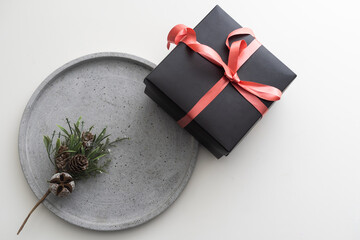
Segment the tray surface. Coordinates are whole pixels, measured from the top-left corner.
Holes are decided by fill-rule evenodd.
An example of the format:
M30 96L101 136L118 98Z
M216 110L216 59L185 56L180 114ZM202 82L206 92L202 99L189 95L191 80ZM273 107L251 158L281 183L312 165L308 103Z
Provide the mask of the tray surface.
M144 93L143 80L156 65L142 59L131 55L119 53L96 53L79 58L63 66L50 75L36 90L25 109L20 125L19 140L19 152L21 165L25 176L35 195L39 198L45 193L48 187L48 181L54 172L54 168L48 159L42 139L44 135L51 135L54 130L58 130L57 125L66 126L65 116L74 122L80 115L85 122L85 128L95 124L94 132L99 132L106 126L112 141L117 137L129 137L130 139L119 143L111 149L110 158L112 159L107 172L96 177L76 182L75 192L65 198L59 198L51 195L42 203L56 215L73 224L95 230L121 230L139 225L157 216L173 203L182 191L189 179L196 163L198 144L196 140L184 130L149 98Z

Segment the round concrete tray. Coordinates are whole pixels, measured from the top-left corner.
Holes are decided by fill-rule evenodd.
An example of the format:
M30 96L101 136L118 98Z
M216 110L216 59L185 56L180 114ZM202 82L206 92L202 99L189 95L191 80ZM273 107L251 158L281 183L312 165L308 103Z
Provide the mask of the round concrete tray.
M48 159L42 139L44 135L51 135L58 125L66 125L65 117L75 122L80 115L85 122L85 128L95 124L94 132L101 131L103 127L107 127L112 139L126 136L131 139L119 143L111 149L111 162L107 173L101 174L94 178L78 181L75 190L69 197L61 198L50 195L43 204L59 217L75 225L95 230L121 230L139 225L157 216L173 203L185 187L195 166L198 149L198 142L184 130L149 98L143 93L144 89L143 79L153 69L155 65L141 58L121 53L98 53L85 56L68 63L51 74L36 90L26 107L20 124L19 141L20 162L25 176L35 195L39 198L48 190L48 181L54 172L54 167Z

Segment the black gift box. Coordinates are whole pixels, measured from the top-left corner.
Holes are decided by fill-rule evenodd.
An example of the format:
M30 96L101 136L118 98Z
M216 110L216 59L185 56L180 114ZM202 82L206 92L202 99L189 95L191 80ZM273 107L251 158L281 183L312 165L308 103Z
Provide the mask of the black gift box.
M180 43L144 80L146 85L145 93L157 103L177 121L183 117L197 102L224 74L224 70L210 62L188 47L184 43ZM189 132L204 146L218 158L229 153L262 116L230 83L225 88L185 129ZM256 82L276 87L282 91L289 85L296 76L295 74L262 45L237 72L241 80ZM194 29L196 32L198 41L209 46L219 53L226 64L229 51L225 44L228 34L241 26L217 5ZM244 39L248 44L253 40L252 36L248 35L244 37L232 37L229 41ZM268 108L273 102L262 100Z

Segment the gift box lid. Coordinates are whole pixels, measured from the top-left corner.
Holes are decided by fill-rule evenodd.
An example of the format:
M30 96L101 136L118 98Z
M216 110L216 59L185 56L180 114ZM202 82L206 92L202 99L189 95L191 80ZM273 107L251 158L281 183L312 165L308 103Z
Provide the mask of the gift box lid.
M205 59L181 42L169 54L145 79L147 86L147 94L156 101L171 115L178 120L188 112L196 103L224 74L224 70ZM204 145L217 156L229 153L259 119L261 115L230 83L186 128ZM297 75L293 72L262 45L247 61L239 70L238 75L241 80L256 82L273 86L283 91ZM222 57L223 61L227 63L228 51L225 41L229 33L241 26L217 5L194 29L196 32L198 41L211 47ZM243 39L249 44L254 38L249 35L243 37L232 37L230 41ZM215 153L210 147L214 145L220 145L223 150L218 150L222 153ZM269 101L261 100L268 107L273 103ZM203 143L207 137L212 144Z

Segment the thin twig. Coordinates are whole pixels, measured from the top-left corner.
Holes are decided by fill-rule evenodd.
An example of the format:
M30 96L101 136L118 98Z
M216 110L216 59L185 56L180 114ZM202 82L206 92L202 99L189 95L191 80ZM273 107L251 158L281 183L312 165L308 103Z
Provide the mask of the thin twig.
M30 216L33 212L46 198L50 193L51 192L49 188L46 193L44 195L36 204L29 213L28 215L25 219L23 223L19 229L17 233L17 235L19 235Z

